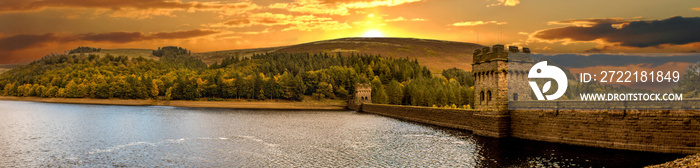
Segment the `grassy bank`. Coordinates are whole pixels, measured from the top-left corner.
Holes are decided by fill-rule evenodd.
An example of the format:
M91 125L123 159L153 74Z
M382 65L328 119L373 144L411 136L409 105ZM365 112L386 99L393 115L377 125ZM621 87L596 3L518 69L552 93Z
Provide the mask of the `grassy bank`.
M146 99L101 99L79 98L50 98L28 97L0 96L0 100L27 101L53 103L86 104L115 105L146 106L152 106L156 105L161 106L188 107L222 108L243 109L263 109L286 110L345 110L347 105L343 100L323 100L319 101L313 100L306 100L301 102L280 100L273 100L259 101L243 99L225 99L222 101L197 101L177 100L165 101Z

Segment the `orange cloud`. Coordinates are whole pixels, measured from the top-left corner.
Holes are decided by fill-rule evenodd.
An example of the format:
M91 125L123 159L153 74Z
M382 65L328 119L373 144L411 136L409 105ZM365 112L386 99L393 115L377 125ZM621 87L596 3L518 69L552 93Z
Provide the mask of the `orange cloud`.
M330 18L324 17L319 17L312 15L307 15L297 16L282 14L275 14L267 12L265 13L256 13L244 18L238 18L229 20L221 23L210 25L210 27L249 27L255 25L272 26L285 25L290 26L283 29L281 31L296 30L304 31L321 30L326 30L324 31L333 30L345 29L352 28L346 23L341 23Z
M291 23L289 21L295 18L291 15L279 14L275 14L267 12L268 13L259 13L253 14L243 18L236 18L223 22L223 23L211 25L211 27L247 27L255 25L273 26L276 25L286 25Z
M276 3L267 7L275 9L285 9L292 12L308 13L315 14L343 15L348 15L348 9L340 6L336 6L332 4L327 4L322 2L318 0L296 0L292 3Z
M589 53L648 53L659 52L658 49L663 49L662 53L692 53L700 51L700 42L696 42L685 44L661 44L656 46L644 47L638 47L624 46L617 44L608 44L602 41L599 46L585 50L584 52Z
M75 34L46 33L44 34L23 34L0 37L0 64L23 62L34 60L48 53L47 51L57 51L69 49L81 45L96 45L117 47L127 45L132 45L140 43L146 44L153 40L166 40L170 43L194 38L218 34L219 31L214 30L195 29L184 31L147 33L137 32L115 32L97 33Z
M167 32L161 32L153 33L145 37L144 39L150 40L155 39L179 39L196 37L205 36L218 33L220 32L216 30L194 29L196 30L183 31Z
M48 42L57 40L59 38L53 33L45 33L47 34L33 35L25 35L25 34L6 37L0 39L0 51L10 51L28 48L41 46Z
M242 34L251 35L262 34L269 33L269 28L267 28L261 31L253 31L239 32Z
M692 8L693 9L691 10L700 11L700 7L696 7Z
M343 6L349 8L369 8L381 6L396 6L408 3L417 2L422 1L420 0L376 0L374 1L359 1L344 3L340 6Z
M356 9L369 8L383 6L395 6L413 2L417 2L422 0L372 0L368 1L348 0L323 1L321 0L296 0L291 3L276 3L267 7L277 9L285 9L289 11L294 12L317 14L340 15L349 15L349 9Z
M30 48L41 47L49 43L59 42L62 43L82 41L95 42L127 43L131 42L162 39L183 39L209 35L218 33L220 31L211 30L195 29L195 30L168 32L159 32L147 34L139 32L116 32L98 33L76 34L59 34L55 33L37 34L22 34L0 38L0 52L5 51L5 52Z
M27 12L35 12L50 9L79 8L96 10L98 14L106 13L110 12L109 16L116 17L143 18L147 18L153 15L158 15L173 16L171 12L178 11L185 11L189 12L204 11L211 11L218 12L223 15L228 15L239 14L259 8L256 4L249 2L226 3L214 2L201 2L195 1L187 2L164 0L102 0L98 1L92 0L53 0L31 1L0 0L0 14L6 13Z
M574 42L596 42L603 45L607 45L639 48L648 47L658 47L665 44L674 45L679 45L700 42L697 38L700 34L697 28L700 26L700 17L685 17L676 16L664 20L642 21L631 21L623 22L620 18L612 19L594 19L567 21L568 22L579 22L583 21L592 22L593 25L587 26L571 26L541 30L531 34L530 37L541 41L547 41L551 42L555 41ZM597 52L606 48L592 50L592 52ZM620 24L619 27L614 26L615 23Z
M425 21L428 19L416 18L410 19L406 19L402 17L398 17L394 19L387 19L383 21L387 22L391 22L406 21Z
M507 24L507 22L489 21L467 21L463 22L459 22L451 24L453 26L459 26L457 27L466 26L475 26L489 24L495 24L500 25Z
M406 21L408 20L402 17L398 17L394 19L387 19L384 21L389 22L404 21Z
M487 7L496 6L512 6L510 7L518 5L521 2L518 0L497 0L498 2L498 3L487 5Z
M329 18L318 18L312 15L305 15L303 16L299 16L294 18L291 22L292 26L284 29L282 31L296 30L303 31L309 31L316 30L320 29L325 31L334 30L347 29L352 27L345 23L341 23L337 21L334 21Z
M628 18L623 18L616 17L612 18L600 18L578 19L574 19L559 21L550 21L549 20L548 25L564 25L571 26L586 27L590 27L596 24L603 23L607 23L611 24L615 27L621 27L624 23L628 23L634 21L638 21L642 18L640 17Z

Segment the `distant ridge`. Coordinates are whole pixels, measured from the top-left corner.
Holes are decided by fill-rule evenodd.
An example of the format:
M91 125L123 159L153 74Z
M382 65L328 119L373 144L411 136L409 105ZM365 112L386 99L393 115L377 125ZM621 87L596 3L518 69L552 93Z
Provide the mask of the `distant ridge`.
M198 53L193 53L193 55L202 59L209 64L229 56L250 56L256 53L275 52L280 52L295 53L300 52L317 53L321 52L334 53L340 53L346 55L351 53L374 54L379 54L385 57L417 59L420 63L435 72L445 69L456 67L460 69L471 70L472 54L474 49L482 48L482 45L470 43L426 39L406 38L342 38L336 39L311 42L294 45L277 47L249 49L244 49Z
M471 43L449 41L409 38L341 38L339 39L325 40L286 46L262 48L240 49L193 53L192 56L202 59L205 63L209 64L220 61L227 57L234 56L245 57L249 57L257 53L279 52L294 53L302 52L315 53L340 53L346 55L353 53L368 54L378 54L384 57L417 59L421 65L425 66L435 73L439 73L441 70L455 67L460 69L471 70L472 54L474 49L478 49L483 47L482 45ZM103 49L99 52L94 52L94 54L102 55L109 54L117 56L122 55L130 57L143 57L153 59L158 59L158 57L152 56L152 49Z

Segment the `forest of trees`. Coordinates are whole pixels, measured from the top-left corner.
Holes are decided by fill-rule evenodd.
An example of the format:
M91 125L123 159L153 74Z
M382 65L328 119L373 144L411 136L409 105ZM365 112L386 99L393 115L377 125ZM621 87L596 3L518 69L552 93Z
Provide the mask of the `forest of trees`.
M157 99L160 95L166 99L197 100L219 100L223 98L264 99L283 99L299 101L308 96L317 99L337 99L346 100L352 97L357 83L373 83L373 99L378 103L400 104L430 106L465 107L471 102L473 80L470 73L459 69L452 69L443 73L447 78L439 75L433 76L430 71L415 60L387 58L375 55L315 53L275 53L257 54L250 57L229 57L211 65L207 65L200 60L189 56L190 51L179 47L163 47L152 52L162 57L158 60L121 56L84 54L62 55L49 55L26 66L16 68L0 75L0 94L13 96L61 97L70 98L88 98Z

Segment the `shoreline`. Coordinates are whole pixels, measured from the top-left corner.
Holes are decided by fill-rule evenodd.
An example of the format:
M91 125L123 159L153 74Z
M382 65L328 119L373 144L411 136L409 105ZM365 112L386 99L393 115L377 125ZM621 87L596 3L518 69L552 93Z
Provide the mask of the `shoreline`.
M178 100L165 101L148 99L103 99L81 98L52 98L30 97L0 96L0 100L17 101L25 101L51 103L78 104L112 105L139 106L164 106L181 107L204 108L218 108L241 109L274 110L323 110L334 111L347 110L347 105L341 101L334 100L330 101L304 101L300 102L286 101L247 101L247 99L226 99L223 101L200 101Z

